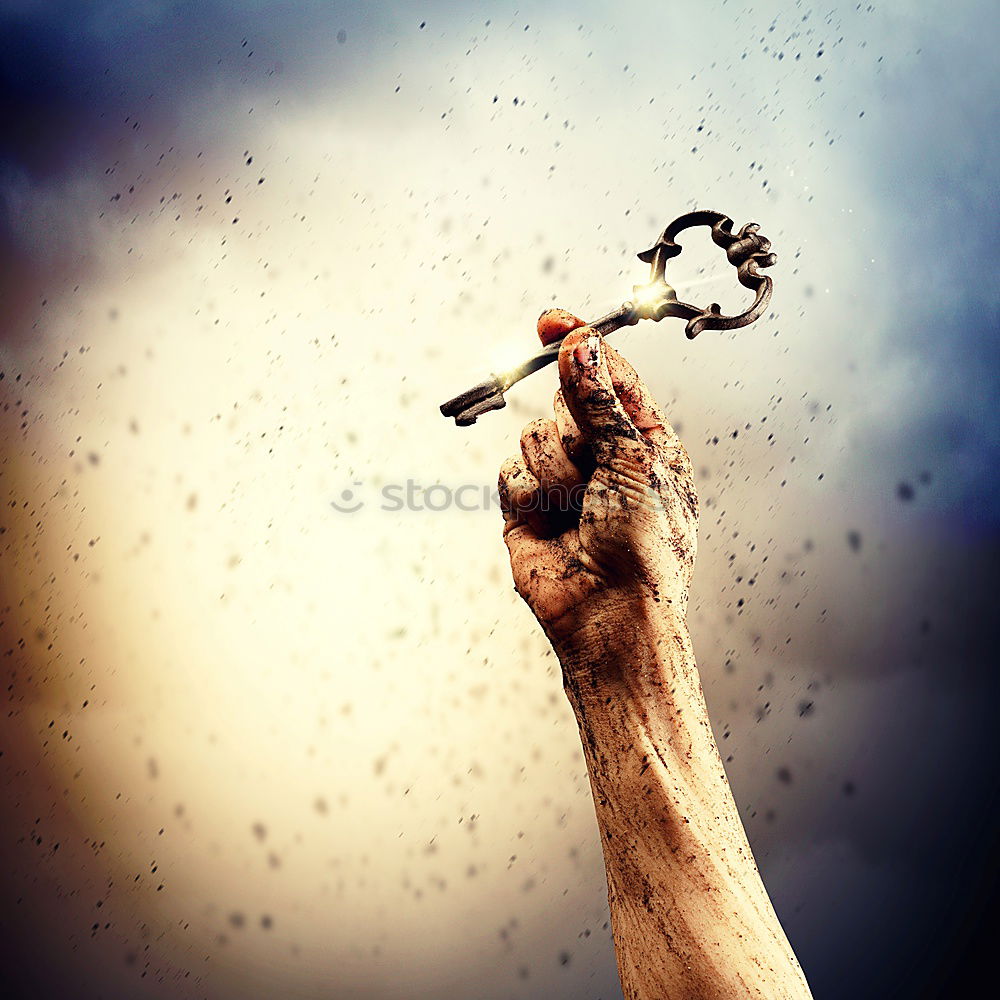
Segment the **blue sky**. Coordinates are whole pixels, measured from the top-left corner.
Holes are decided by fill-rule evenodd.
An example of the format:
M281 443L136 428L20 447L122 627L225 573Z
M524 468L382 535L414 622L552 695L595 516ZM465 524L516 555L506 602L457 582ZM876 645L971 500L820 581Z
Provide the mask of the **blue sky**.
M104 989L137 989L134 966L117 964L136 927L159 912L163 968L188 969L177 920L219 961L208 982L215 996L242 995L261 967L305 996L331 982L383 996L407 969L414 996L439 996L456 982L498 996L617 996L597 843L575 736L541 639L508 588L495 522L483 516L330 518L328 501L347 485L374 492L392 481L490 484L523 423L547 408L553 386L540 374L517 388L507 409L459 435L435 406L500 363L530 353L534 316L553 302L592 316L608 310L643 276L635 257L676 214L702 206L760 223L779 255L772 312L748 330L685 343L678 328L635 328L618 341L675 419L694 461L705 511L691 625L717 734L729 733L730 776L767 883L819 997L840 997L845 948L873 995L930 976L923 936L936 920L956 929L973 907L985 792L992 658L987 630L998 518L995 14L986 3L814 6L691 2L671 5L117 4L7 4L0 18L0 294L3 298L5 591L11 642L56 631L59 643L26 643L21 674L106 691L99 716L77 718L74 756L7 775L15 790L67 829L108 830L124 860L145 853L145 825L173 816L176 840L157 848L175 894L121 903L121 940L107 947ZM696 242L672 271L682 292L735 304L727 267ZM41 682L29 689L14 740L28 760L59 702ZM226 913L266 905L285 937L239 935ZM81 758L91 779L86 791L48 800L48 774L72 774ZM127 817L96 806L112 784L145 805ZM12 847L6 864L31 886L35 869ZM354 910L353 922L329 918L329 892ZM38 920L51 923L59 903L39 889ZM258 802L270 834L250 835Z

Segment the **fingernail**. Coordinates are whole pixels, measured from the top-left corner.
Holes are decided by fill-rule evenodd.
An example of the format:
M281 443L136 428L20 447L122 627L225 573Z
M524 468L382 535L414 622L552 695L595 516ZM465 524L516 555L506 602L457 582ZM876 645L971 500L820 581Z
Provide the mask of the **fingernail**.
M576 360L579 364L590 367L596 367L600 361L600 337L593 334L576 346L575 353Z

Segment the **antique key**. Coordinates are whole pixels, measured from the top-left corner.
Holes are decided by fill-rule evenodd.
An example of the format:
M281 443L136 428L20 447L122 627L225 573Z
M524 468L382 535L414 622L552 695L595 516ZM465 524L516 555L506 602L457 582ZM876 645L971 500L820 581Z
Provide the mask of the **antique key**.
M692 340L703 329L734 329L748 325L760 317L768 304L772 290L772 279L757 270L773 265L777 258L770 250L770 241L758 233L759 227L754 223L745 224L736 235L732 234L733 221L728 217L711 211L696 211L681 216L668 225L654 246L638 255L639 259L652 265L648 284L634 286L632 299L588 325L603 336L644 319L660 320L666 317L686 318L685 333ZM713 242L726 251L729 262L737 268L738 282L756 293L755 302L744 312L735 316L722 315L719 304L713 303L704 309L678 300L674 288L665 281L666 262L682 253L682 248L674 240L684 229L709 225ZM504 393L518 381L557 360L562 337L545 346L529 359L502 374L495 374L440 406L441 413L461 426L472 425L481 414L506 406Z

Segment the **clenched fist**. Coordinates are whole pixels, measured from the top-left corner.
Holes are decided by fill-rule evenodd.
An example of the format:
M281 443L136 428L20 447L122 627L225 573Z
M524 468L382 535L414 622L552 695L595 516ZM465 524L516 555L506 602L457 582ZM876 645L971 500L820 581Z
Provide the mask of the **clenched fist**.
M515 585L557 648L585 625L616 622L635 605L649 601L683 617L695 558L698 509L689 456L656 402L631 365L580 320L560 309L542 314L537 329L544 343L568 331L559 353L560 388L554 399L554 419L538 419L526 425L521 437L521 456L508 458L500 470L499 489Z

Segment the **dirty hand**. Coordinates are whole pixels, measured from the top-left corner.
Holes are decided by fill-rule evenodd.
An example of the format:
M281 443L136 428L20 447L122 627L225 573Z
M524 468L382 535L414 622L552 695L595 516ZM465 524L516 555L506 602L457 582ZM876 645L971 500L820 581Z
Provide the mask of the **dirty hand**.
M695 556L698 510L690 460L681 442L635 370L595 332L564 310L551 310L540 317L537 331L545 343L568 331L559 354L560 387L554 399L554 419L537 419L526 425L521 437L521 455L507 459L500 470L499 489L515 587L531 608L561 657L590 631L636 625L646 615L674 615L683 622Z

